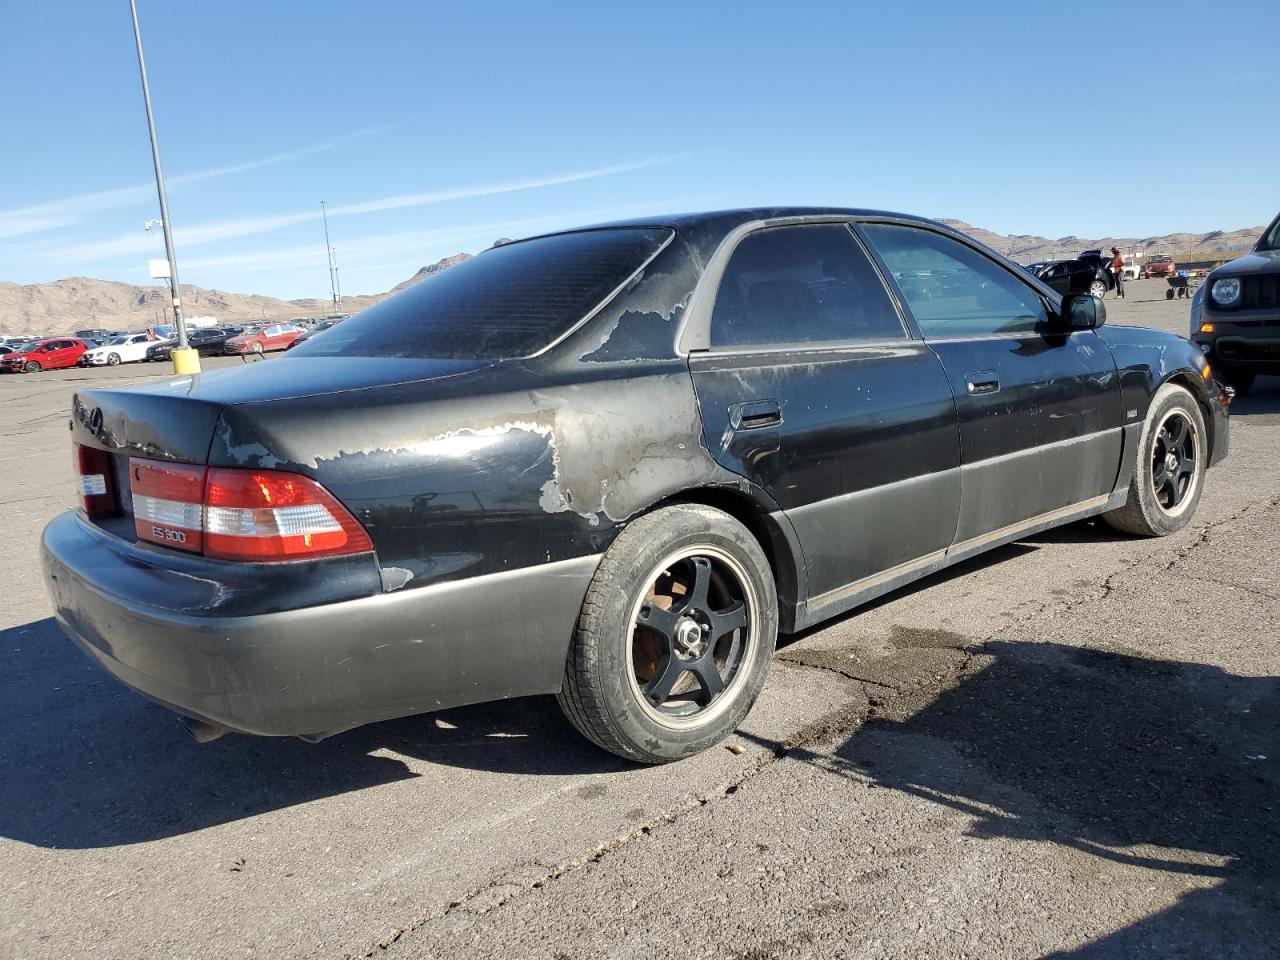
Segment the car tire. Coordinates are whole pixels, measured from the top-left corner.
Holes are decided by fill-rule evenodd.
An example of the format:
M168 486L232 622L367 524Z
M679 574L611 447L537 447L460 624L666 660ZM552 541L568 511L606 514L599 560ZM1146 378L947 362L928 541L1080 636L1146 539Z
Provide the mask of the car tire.
M27 361L22 368L24 373L33 373L40 372L42 368L39 362L35 361Z
M1198 403L1186 388L1173 384L1164 384L1156 394L1143 426L1135 454L1137 459L1126 502L1122 507L1103 514L1104 521L1116 530L1140 536L1165 536L1178 532L1191 521L1202 493L1208 456L1208 440L1203 414Z
M260 359L264 351L264 347L262 343L255 342L252 346L252 350Z
M1100 299L1104 298L1108 288L1105 281L1095 279L1090 285L1089 291L1091 295Z
M115 353L110 353L107 358L107 364L112 366L121 364L121 359L119 355Z
M652 764L673 761L703 751L729 736L745 718L766 680L775 647L778 620L775 582L763 549L750 532L732 516L703 504L679 504L657 510L632 522L606 551L587 591L566 662L559 704L571 723L592 743L629 760Z

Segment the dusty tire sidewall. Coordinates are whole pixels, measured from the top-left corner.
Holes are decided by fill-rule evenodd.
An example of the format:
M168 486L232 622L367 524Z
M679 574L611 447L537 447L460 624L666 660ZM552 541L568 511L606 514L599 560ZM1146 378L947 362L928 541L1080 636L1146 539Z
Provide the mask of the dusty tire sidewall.
M1144 517L1149 525L1160 535L1172 534L1182 529L1190 522L1196 511L1203 492L1209 449L1203 413L1197 401L1186 388L1167 383L1158 392L1145 421L1138 450L1139 459L1135 474L1135 490ZM1175 410L1183 413L1192 424L1197 433L1197 475L1190 501L1178 515L1170 516L1159 506L1152 488L1152 452L1155 433L1167 415Z
M775 649L777 629L776 589L766 556L752 535L736 520L718 511L674 507L663 512L669 528L660 535L647 537L639 549L630 549L615 572L613 582L627 584L627 589L611 597L605 614L598 623L597 650L605 709L616 728L635 749L657 760L672 760L695 754L722 740L740 725L762 690ZM638 702L631 683L632 612L656 571L656 565L675 551L703 546L722 550L736 559L751 582L757 601L756 617L758 632L753 651L739 669L748 671L732 702L711 720L698 724L665 727L649 716Z

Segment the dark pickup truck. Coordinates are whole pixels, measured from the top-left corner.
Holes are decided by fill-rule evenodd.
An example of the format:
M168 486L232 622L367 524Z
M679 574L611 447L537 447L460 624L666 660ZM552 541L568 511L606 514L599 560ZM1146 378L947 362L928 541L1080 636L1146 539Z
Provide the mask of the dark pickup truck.
M1190 333L1220 375L1241 394L1249 392L1258 374L1280 374L1280 218L1279 214L1263 233L1251 253L1218 267L1197 290L1192 301Z

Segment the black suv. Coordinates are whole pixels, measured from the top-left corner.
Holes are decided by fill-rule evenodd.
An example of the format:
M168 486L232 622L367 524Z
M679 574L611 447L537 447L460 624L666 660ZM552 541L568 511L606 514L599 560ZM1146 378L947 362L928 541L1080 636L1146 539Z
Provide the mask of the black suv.
M1279 214L1264 232L1250 254L1227 263L1214 270L1194 294L1191 312L1191 338L1210 359L1220 375L1241 394L1251 389L1257 374L1280 374L1280 218Z

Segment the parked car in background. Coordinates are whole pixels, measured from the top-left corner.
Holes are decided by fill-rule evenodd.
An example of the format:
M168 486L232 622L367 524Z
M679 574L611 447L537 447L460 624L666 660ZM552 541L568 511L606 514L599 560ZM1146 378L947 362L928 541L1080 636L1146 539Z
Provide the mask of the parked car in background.
M1071 260L1061 261L1043 269L1038 275L1039 279L1060 294L1090 294L1099 298L1104 297L1107 291L1114 288L1114 276L1092 258L1078 258Z
M1172 257L1165 255L1155 255L1149 258L1143 269L1143 278L1166 278L1177 274L1177 267Z
M218 327L189 330L187 338L189 347L196 350L198 354L207 356L224 354L228 333ZM162 340L149 347L145 358L150 361L167 361L171 359L172 349L177 345L175 340Z
M338 317L340 318L327 319L315 321L296 338L292 341L286 349L291 349L307 341L316 335L325 331L331 329L346 318Z
M227 354L254 355L260 356L266 352L286 350L303 332L302 328L290 323L275 323L252 330L248 330L226 341L224 349Z
M1248 255L1229 262L1213 270L1195 291L1191 309L1191 337L1212 361L1221 376L1242 395L1253 387L1257 375L1280 375L1280 215L1276 216Z
M1228 453L1224 399L1200 352L1184 338L1148 329L1103 327L1106 306L1090 295L1060 298L999 254L942 224L900 215L835 209L777 208L655 218L504 243L383 301L267 365L241 366L122 390L84 389L73 397L71 423L82 503L43 532L44 579L59 623L89 656L125 682L185 715L205 740L228 730L316 738L370 722L487 700L556 692L567 717L593 743L637 762L675 761L719 742L743 720L766 680L777 634L803 630L949 565L1047 528L1096 515L1129 534L1169 535L1191 522L1210 467Z
M0 355L0 369L11 372L33 373L41 370L74 367L88 348L86 343L78 338L53 338L25 344L14 351Z
M116 336L126 335L128 331L123 331L117 330L113 331L102 328L92 328L94 329L76 330L75 337L85 340L92 340L102 343Z
M1143 267L1137 262L1126 258L1122 269L1122 277L1125 282L1135 281L1141 278Z
M121 363L138 362L147 359L147 351L158 341L147 333L134 333L111 338L101 346L86 351L81 358L81 365L89 366L100 365L117 365Z

